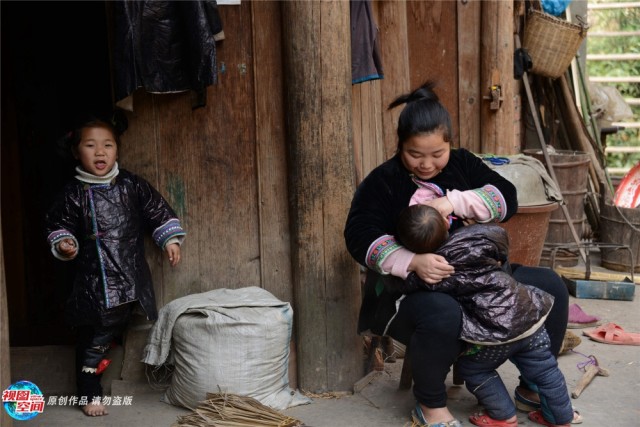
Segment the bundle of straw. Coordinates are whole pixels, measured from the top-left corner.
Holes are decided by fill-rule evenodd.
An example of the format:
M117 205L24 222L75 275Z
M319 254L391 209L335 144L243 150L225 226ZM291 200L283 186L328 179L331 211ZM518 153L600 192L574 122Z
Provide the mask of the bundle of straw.
M224 393L207 393L206 398L191 414L179 417L172 427L301 427L305 425L299 420L286 416L250 397Z

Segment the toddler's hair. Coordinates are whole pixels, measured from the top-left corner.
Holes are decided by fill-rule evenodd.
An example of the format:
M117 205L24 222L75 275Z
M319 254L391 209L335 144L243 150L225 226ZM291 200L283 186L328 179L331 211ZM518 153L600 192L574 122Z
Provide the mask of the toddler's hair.
M128 128L128 119L122 110L116 110L108 117L103 117L99 115L86 114L79 118L76 118L76 124L74 128L61 138L61 143L73 151L76 150L81 140L83 129L90 128L104 128L111 132L117 145L120 146L120 136Z
M432 253L448 238L448 228L445 220L438 210L430 206L417 204L406 208L400 213L396 230L398 239L409 250L417 254L428 253Z

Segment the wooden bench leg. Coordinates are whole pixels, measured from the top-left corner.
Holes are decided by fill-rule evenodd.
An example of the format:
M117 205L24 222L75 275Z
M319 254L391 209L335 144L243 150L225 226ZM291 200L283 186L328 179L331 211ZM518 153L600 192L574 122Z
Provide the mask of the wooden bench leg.
M407 345L405 352L403 360L403 365L400 378L399 389L404 390L410 389L412 385L412 375L411 360L410 355L409 348Z
M365 364L365 374L374 371L384 371L384 363L381 346L381 338L377 336L373 336L371 339Z
M457 366L457 360L452 367L453 383L455 385L464 385L464 380L460 374L459 374Z

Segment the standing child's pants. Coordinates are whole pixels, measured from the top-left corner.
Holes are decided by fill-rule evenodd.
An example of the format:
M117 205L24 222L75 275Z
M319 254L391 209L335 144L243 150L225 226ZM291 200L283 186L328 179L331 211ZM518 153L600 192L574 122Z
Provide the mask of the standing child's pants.
M119 341L131 317L133 303L129 303L115 308L110 318L109 326L102 326L84 325L77 327L76 356L76 382L79 399L86 398L87 403L91 403L95 397L102 397L101 374L96 372L99 364L104 358L114 341Z

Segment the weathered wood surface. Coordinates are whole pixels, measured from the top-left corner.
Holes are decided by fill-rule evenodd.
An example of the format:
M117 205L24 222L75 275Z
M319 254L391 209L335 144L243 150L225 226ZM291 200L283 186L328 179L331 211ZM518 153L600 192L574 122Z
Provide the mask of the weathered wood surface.
M296 249L292 254L293 287L298 320L297 355L300 387L306 390L348 390L362 374L362 353L355 331L360 294L357 268L344 246L342 231L354 185L350 98L351 73L349 47L343 41L349 39L349 2L334 1L320 2L291 1L282 3L284 30L284 55L288 125L291 234Z
M381 118L384 114L381 110L381 97L380 88L381 84L379 80L375 80L352 85L352 121L354 148L354 163L356 178L356 184L361 182L364 177L374 168L385 160L384 136Z
M497 110L490 108L490 100L482 100L481 117L481 152L502 155L512 155L520 152L520 141L515 140L516 128L518 124L514 122L514 95L513 62L514 40L513 2L497 1L482 2L481 17L481 78L480 89L482 97L490 96L492 86L500 85L502 100Z
M388 159L395 153L397 146L397 123L402 107L397 107L392 110L388 110L388 105L399 95L408 92L411 88L408 42L407 17L407 6L405 1L384 1L377 3L377 23L380 30L381 46L380 46L385 78L381 84L381 105L383 132L384 159ZM354 144L358 145L358 140L354 139Z
M410 1L406 3L407 13L407 39L411 88L417 87L430 78L437 82L436 90L443 104L448 110L451 116L453 135L459 135L458 110L458 68L456 16L457 3L453 1L424 2L418 1Z
M480 86L480 77L481 55L479 47L481 38L480 24L482 2L479 0L457 1L457 31L458 41L457 45L458 59L459 116L461 119L459 125L459 136L457 140L458 146L464 147L473 152L479 153L481 149L480 126L480 111L483 101Z
M284 101L284 84L281 72L274 72L282 69L282 44L272 42L281 39L282 23L279 2L252 2L254 74L255 100L256 115L255 120L258 198L260 275L261 286L283 301L293 301L293 290L291 284L291 264L287 180L287 161Z
M207 89L207 106L193 110L191 94L159 95L136 93L130 129L125 134L120 158L122 165L150 180L167 199L180 217L188 234L182 249L183 260L177 268L171 269L162 253L149 245L149 254L159 305L163 305L178 297L224 287L260 286L260 249L256 147L256 127L251 32L233 32L234 39L231 45L219 44L217 53L219 82ZM244 3L239 7L221 9L227 28L251 28L251 4Z

